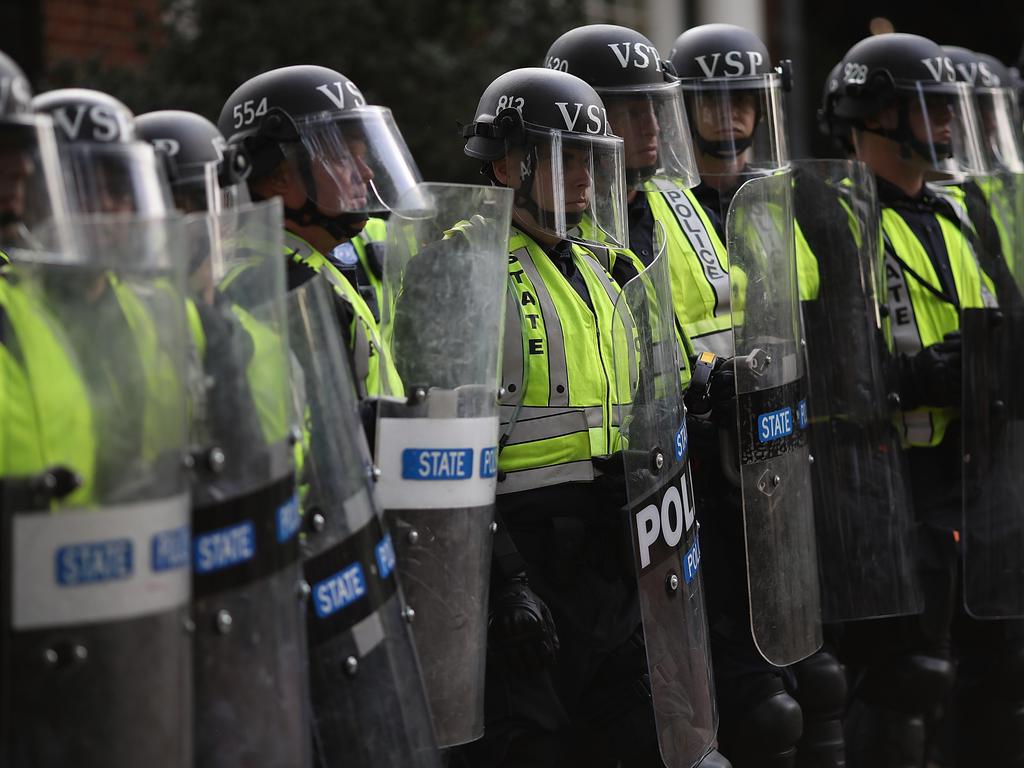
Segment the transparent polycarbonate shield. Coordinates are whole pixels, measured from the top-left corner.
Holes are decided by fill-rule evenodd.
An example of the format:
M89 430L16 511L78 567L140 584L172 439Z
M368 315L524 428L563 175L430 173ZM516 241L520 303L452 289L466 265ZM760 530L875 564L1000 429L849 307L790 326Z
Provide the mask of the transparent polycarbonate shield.
M822 644L821 613L808 445L806 375L800 330L792 210L792 173L783 172L746 181L734 195L728 212L726 229L731 271L742 270L746 282L733 281L732 290L740 486L742 494L753 640L767 661L783 667L810 655Z
M190 590L188 489L186 472L185 363L186 328L181 251L185 239L179 221L116 218L86 218L69 225L75 254L19 251L0 283L0 393L0 511L2 515L3 621L0 701L0 762L13 767L81 766L127 768L140 765L186 768L192 765L191 639L186 631Z
M170 211L173 205L163 167L153 146L141 141L128 143L75 143L61 147L61 163L68 190L71 210L78 214L117 214L134 213L140 216L161 216Z
M409 397L380 401L376 441L377 463L381 472L378 488L397 554L400 580L415 617L412 625L439 744L446 746L478 739L483 731L483 677L485 661L487 601L497 467L498 409L498 373L507 272L511 192L505 189L427 183L413 192L410 205L398 208L389 220L382 331Z
M1024 136L1022 136L1021 117L1017 96L1013 89L1006 87L990 87L976 86L974 90L979 121L982 133L982 142L989 161L990 168L1016 174L1024 173Z
M972 222L986 244L986 250L998 248L1014 280L1018 291L1024 292L1024 174L999 171L989 175L974 179L983 201L982 207L989 215L990 221L983 216ZM996 273L987 260L984 265ZM993 226L996 228L994 233L986 231ZM989 253L988 257L995 258L997 254ZM967 193L972 194L969 187Z
M331 295L322 281L311 281L287 293L290 344L295 358L293 381L297 416L305 426L299 483L305 525L304 576L312 591L305 610L309 651L314 750L321 765L438 767L439 761L411 632L403 614L404 602L397 583L394 543L384 524L376 502L370 454L357 413L355 389L345 358Z
M663 251L648 268L624 286L615 306L614 359L618 390L631 392L632 400L622 424L629 518L656 725L662 759L667 768L688 768L699 762L713 745L717 723L700 561L700 547L694 508L680 370L683 364L675 330L667 257Z
M889 393L894 382L886 380L892 364L881 307L885 300L885 276L878 205L873 176L863 163L837 160L804 160L794 163L794 208L799 229L797 245L806 268L800 272L803 322L806 337L809 423L813 486L823 617L833 622L915 613L923 608L913 554L913 517L905 461L894 419L899 404Z
M284 271L280 201L276 200L212 214L188 216L190 310L194 360L199 386L193 386L190 424L193 459L193 559L197 766L308 764L309 742L304 629L298 587L301 578L299 552L300 511L296 495L293 461L293 421L288 340L284 309Z
M913 138L908 142L915 153L936 171L955 179L989 172L989 162L984 147L984 140L973 93L967 83L930 83L918 82L913 86L901 87L907 114L907 120L913 131Z
M1020 512L1024 499L1024 411L1020 388L1024 369L1024 309L1018 306L999 309L965 309L960 316L963 345L964 398L961 412L963 449L963 591L965 608L972 617L988 619L1024 616L1024 517Z

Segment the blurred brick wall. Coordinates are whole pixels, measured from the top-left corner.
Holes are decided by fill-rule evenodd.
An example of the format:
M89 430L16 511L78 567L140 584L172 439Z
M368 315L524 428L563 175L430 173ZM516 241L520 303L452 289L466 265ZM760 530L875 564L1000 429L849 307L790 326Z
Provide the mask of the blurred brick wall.
M157 42L160 0L42 0L42 52L47 68L64 61L80 62L94 59L106 67L134 67L145 63L145 51Z

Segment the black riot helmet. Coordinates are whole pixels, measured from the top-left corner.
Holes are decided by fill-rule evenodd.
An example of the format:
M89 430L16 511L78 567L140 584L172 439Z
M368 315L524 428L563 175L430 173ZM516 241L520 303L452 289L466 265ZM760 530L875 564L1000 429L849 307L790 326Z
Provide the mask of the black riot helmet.
M136 137L133 113L122 102L107 94L94 90L74 88L50 91L32 99L33 110L52 117L61 155L62 167L69 181L72 212L80 213L135 213L145 215L164 215L170 207L170 195L163 169L152 146Z
M967 84L974 95L983 148L990 171L1004 171L1016 174L1024 173L1024 142L1021 135L1021 116L1016 90L1012 87L1009 71L1003 64L993 57L955 46L943 46L943 50L953 62L958 80Z
M232 207L248 195L243 183L250 170L248 157L239 143L228 149L223 136L214 124L204 117L195 113L176 110L165 110L142 114L135 119L135 126L139 137L153 145L162 156L176 206L184 212L207 211L216 212L225 207Z
M981 152L977 121L972 96L967 85L957 81L955 65L937 44L924 37L902 33L891 33L867 38L853 46L842 59L843 88L836 100L835 113L860 130L879 134L898 143L904 158L918 157L939 172L982 173L985 167ZM915 132L912 119L920 124Z
M357 235L368 216L389 212L405 192L420 182L420 175L388 108L369 105L355 84L339 72L319 66L299 65L271 70L242 83L226 101L217 124L230 145L242 144L252 161L251 181L265 177L284 163L304 183L307 199L300 209L285 209L288 218L302 225L318 225L340 240Z
M527 68L510 71L496 78L482 94L472 123L463 128L467 156L483 161L483 172L496 183L504 183L495 176L491 163L505 158L506 185L515 191L514 213L517 218L531 217L535 227L556 237L587 243L575 229L586 213L611 244L622 246L628 241L625 214L625 190L622 140L611 133L602 99L592 87L574 75L548 68Z
M783 167L788 161L782 93L791 89L790 62L783 62L778 69L772 67L767 47L752 31L731 24L707 24L686 30L676 39L669 58L687 97L687 109L696 150L702 155L718 159L743 158L746 165L767 169ZM742 124L752 119L752 125Z
M817 112L817 121L820 132L832 139L834 144L846 155L852 155L855 151L851 140L850 133L851 128L849 123L835 115L835 102L843 86L842 75L842 62L838 62L830 71L824 83L821 106Z
M626 26L595 24L576 28L561 35L550 47L545 58L545 66L575 75L590 84L600 96L606 108L612 132L623 138L627 182L632 188L656 175L678 179L688 188L700 183L690 141L688 123L678 79L671 74L671 65L662 60L651 40Z
M4 53L0 52L0 249L9 255L13 249L39 248L38 234L41 227L66 216L67 205L53 123L48 117L34 114L31 107L32 93L28 80L18 65Z

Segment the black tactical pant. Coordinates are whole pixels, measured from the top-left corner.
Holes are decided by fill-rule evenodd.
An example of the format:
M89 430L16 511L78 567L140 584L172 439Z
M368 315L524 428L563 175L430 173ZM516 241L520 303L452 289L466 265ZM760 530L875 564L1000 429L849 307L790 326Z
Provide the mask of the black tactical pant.
M632 557L630 533L626 526L621 486L602 478L594 483L569 485L499 497L499 511L523 559L530 586L550 607L561 644L554 667L529 670L509 669L501 655L489 653L486 674L486 727L483 739L452 752L450 765L495 768L591 766L597 767L660 768L661 764L652 708Z

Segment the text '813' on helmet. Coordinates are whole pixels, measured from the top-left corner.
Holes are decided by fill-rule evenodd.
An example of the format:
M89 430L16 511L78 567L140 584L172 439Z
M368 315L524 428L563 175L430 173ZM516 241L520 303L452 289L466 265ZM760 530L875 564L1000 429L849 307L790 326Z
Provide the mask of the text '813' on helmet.
M252 163L251 181L263 178L283 164L303 182L307 198L301 209L285 209L288 218L301 224L321 226L337 238L348 238L359 232L368 216L390 212L407 191L419 184L421 177L388 108L369 105L355 83L337 71L314 65L294 65L265 72L240 85L226 101L217 124L230 145L242 143Z
M784 60L777 69L772 67L767 47L754 33L744 28L728 24L706 24L686 30L676 40L670 55L670 60L684 92L695 148L698 153L720 160L742 159L745 165L758 169L769 170L784 167L789 161L782 93L791 87L790 63Z
M43 246L39 239L42 227L67 216L67 203L52 120L47 116L34 114L31 107L32 91L27 79L19 66L5 54L0 51L0 249L9 256L11 251L17 249L37 249Z
M145 216L162 216L171 208L171 198L162 164L151 145L139 139L135 130L133 114L121 101L107 94L90 89L71 88L51 91L35 97L31 103L36 112L52 117L61 155L62 167L69 186L71 208L74 213L133 213Z
M545 66L575 75L590 84L603 100L612 132L623 139L627 184L633 189L654 176L672 178L687 187L696 186L700 180L694 159L686 110L679 82L650 40L634 30L618 25L595 24L576 28L561 35L550 47L545 58Z
M472 123L464 127L462 134L467 140L463 151L470 157L483 161L483 172L496 182L515 190L514 219L558 238L587 244L576 228L586 214L611 246L624 246L628 239L625 212L625 181L623 141L611 133L603 101L596 91L580 78L558 70L543 68L524 68L508 72L495 79L482 94ZM492 164L498 160L508 178L496 178Z
M959 46L942 46L943 51L953 63L958 81L965 83L970 89L974 96L985 159L991 172L1024 173L1024 148L1021 135L1022 129L1016 91L1011 86L1011 77L1007 67L996 59Z
M247 189L243 182L247 177L250 169L248 157L239 144L228 149L224 137L213 123L199 114L177 110L163 110L139 115L135 122L139 137L153 145L162 156L176 207L186 213L201 211L217 212L225 208L231 208L248 199Z
M958 82L954 65L938 44L921 36L903 33L890 33L867 38L854 45L842 59L842 87L835 103L835 115L848 121L859 130L878 134L898 143L902 157L909 160L916 157L932 170L952 174L980 174L986 171L973 97L966 84Z

